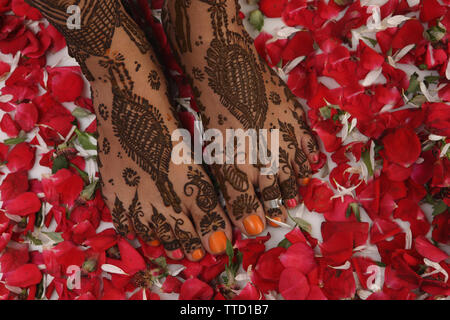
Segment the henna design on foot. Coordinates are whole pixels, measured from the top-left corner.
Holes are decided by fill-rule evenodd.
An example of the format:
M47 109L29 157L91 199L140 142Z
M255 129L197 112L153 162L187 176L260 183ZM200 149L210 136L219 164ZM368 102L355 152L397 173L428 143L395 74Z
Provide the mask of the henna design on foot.
M171 160L172 144L169 132L159 111L144 98L133 93L134 82L131 79L123 61L123 57L119 54L115 60L100 61L100 65L108 70L111 80L113 97L112 122L114 133L123 149L131 159L137 163L145 172L149 173L152 179L155 183L161 195L166 206L172 206L175 212L181 213L180 199L174 190L173 185L168 176L169 165Z
M311 175L311 170L308 165L308 160L306 155L298 143L297 138L295 134L294 127L289 123L283 122L279 120L280 132L284 133L283 134L283 140L288 143L288 148L295 151L294 161L298 165L299 169L299 178L307 177Z
M205 70L209 77L209 85L218 96L219 94L221 103L229 110L231 114L239 120L245 129L252 128L262 128L266 119L268 104L264 82L262 76L262 70L255 57L247 39L243 36L239 34L228 30L228 14L226 10L226 2L221 0L199 0L210 5L209 11L211 14L213 33L214 38L211 42L205 58L207 63Z
M135 170L134 170L130 168L125 168L123 171L122 175L126 184L131 187L135 187L139 185L140 181L140 177Z
M214 209L217 206L218 202L216 194L214 188L211 183L204 179L204 174L197 169L189 168L188 177L189 181L185 184L184 189L185 195L189 197L193 195L195 189L191 186L196 186L198 190L196 201L197 206L204 212L208 213Z
M183 219L174 217L175 216L171 216L171 217L175 222L175 226L173 230L175 236L181 244L185 253L189 254L202 247L201 242L201 240L190 232L186 231L181 228L181 226L183 226L185 222Z
M127 235L129 231L128 224L128 219L126 211L123 205L123 202L119 199L117 195L116 195L115 199L114 206L111 212L112 220L115 226L116 230L120 235L125 236Z
M181 247L180 242L174 238L172 233L172 229L170 225L167 221L163 214L159 213L157 209L152 205L152 209L153 213L151 217L151 221L150 226L155 232L166 250L171 251L175 250Z
M238 220L242 219L245 213L249 214L256 211L259 207L259 203L257 199L253 196L248 194L241 194L233 201L232 206L232 213L236 220Z

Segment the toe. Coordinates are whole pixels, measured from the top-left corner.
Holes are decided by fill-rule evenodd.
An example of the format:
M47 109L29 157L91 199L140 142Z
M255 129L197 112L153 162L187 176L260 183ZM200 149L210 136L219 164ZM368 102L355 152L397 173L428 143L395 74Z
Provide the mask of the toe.
M179 242L186 258L191 261L198 261L202 259L205 255L205 251L202 245L201 240L188 216L184 214L170 214L168 217L168 221L172 228L173 233L176 238Z
M296 174L293 168L288 154L285 150L280 148L280 169L278 174L279 186L281 194L285 207L290 208L295 208L298 203L298 188L296 180Z
M310 163L315 164L319 162L320 157L320 153L317 142L316 138L310 133L303 135L301 139L301 144L303 151L306 155Z
M281 206L280 203L282 199L280 187L278 181L278 177L274 175L263 175L261 174L259 178L259 188L261 193L261 197L263 204L268 224L273 227L279 227L275 221L281 222L285 222L287 217L287 213L284 207Z
M165 216L161 213L152 205L152 212L150 216L150 220L148 224L156 235L160 242L163 246L168 257L174 260L181 260L184 256L180 243L173 233L171 224L167 220Z
M196 208L192 209L191 212L198 234L200 235L203 246L208 252L214 255L225 253L227 241L232 239L232 230L231 225L222 208L218 207L214 211L208 212L204 212Z
M188 208L195 225L197 232L201 239L204 248L210 253L216 255L221 254L225 252L227 240L232 240L232 231L231 224L219 202L217 194L211 181L205 172L200 168L192 166L188 168L187 181L184 185L183 192L188 199Z
M231 214L230 218L237 227L244 233L250 236L255 236L263 232L266 226L266 221L263 207L256 195L253 186L250 186L249 190L245 193L233 192L229 192L230 198L227 203L227 207Z

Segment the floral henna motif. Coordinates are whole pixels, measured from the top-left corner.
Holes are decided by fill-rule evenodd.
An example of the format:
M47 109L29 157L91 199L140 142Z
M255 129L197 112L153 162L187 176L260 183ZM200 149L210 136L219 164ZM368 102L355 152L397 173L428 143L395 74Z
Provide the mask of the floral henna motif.
M125 236L128 234L129 230L127 213L123 205L123 203L116 195L115 199L114 206L111 212L112 220L115 226L116 230L120 235Z
M212 231L216 231L219 229L225 229L226 224L221 215L216 212L211 212L217 206L218 200L213 185L205 179L203 173L197 169L193 170L190 166L188 176L189 181L184 185L184 192L187 197L192 196L194 192L193 186L197 186L198 192L196 199L196 204L202 211L206 213L201 220L200 225L202 236L204 236Z
M241 194L233 201L232 206L232 213L234 217L238 220L242 219L245 213L249 214L256 211L259 207L259 203L257 199L253 196L248 194Z
M296 181L295 175L293 170L289 163L289 156L287 152L281 148L279 153L281 170L285 173L289 175L289 177L287 180L280 182L280 185L279 185L281 193L284 199L292 199L296 198L298 194L297 190Z
M128 210L128 214L132 223L135 233L143 239L141 240L148 241L146 242L153 240L153 237L151 236L152 232L150 228L142 222L142 218L144 218L144 213L142 210L141 204L138 197L138 192L136 191L133 199L130 205Z
M171 251L175 250L181 247L180 242L176 239L174 237L172 233L172 229L170 225L167 221L163 214L159 213L157 209L152 205L153 215L152 213L151 219L150 226L155 232L166 250Z
M214 232L220 229L224 229L226 228L226 224L224 220L221 216L221 215L216 212L210 212L212 213L207 213L202 219L200 222L200 228L202 236L204 236L210 232Z
M271 186L267 187L262 190L262 199L265 201L275 200L281 198L280 188L279 187L276 177L273 176L273 180L274 180Z
M202 247L201 242L201 240L190 232L186 231L180 227L184 225L185 221L186 220L172 216L171 217L175 222L175 226L173 230L175 236L181 244L185 253L188 254Z
M140 177L135 170L134 170L130 168L125 168L122 173L122 177L124 178L125 182L128 186L133 187L138 186L140 182Z
M196 199L196 204L203 212L208 213L216 207L218 203L216 194L214 188L211 183L204 179L204 174L197 169L189 168L188 177L189 181L185 184L184 189L185 195L189 197L193 195L195 189L191 186L197 186L198 192Z
M129 157L139 165L145 172L149 173L152 179L155 183L161 195L166 206L172 206L175 212L180 213L182 209L180 205L181 201L174 190L172 182L169 180L168 173L172 149L171 137L159 111L144 98L133 93L134 82L131 79L123 61L123 57L119 54L115 60L100 61L100 65L108 70L110 77L112 87L113 99L113 106L111 114L113 127L115 135L118 139L120 144Z
M283 140L288 143L288 148L295 151L294 161L298 165L299 169L299 178L307 177L311 175L311 171L307 164L308 164L308 160L306 155L299 145L295 133L294 128L291 123L281 122L279 119L280 132L284 133L283 134Z

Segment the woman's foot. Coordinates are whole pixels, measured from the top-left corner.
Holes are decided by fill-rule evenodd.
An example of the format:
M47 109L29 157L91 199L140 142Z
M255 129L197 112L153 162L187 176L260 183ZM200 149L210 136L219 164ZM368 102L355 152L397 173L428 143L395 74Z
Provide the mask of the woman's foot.
M164 75L154 56L152 49L142 33L128 16L118 0L87 0L83 1L67 0L28 0L30 4L40 9L44 16L61 31L67 41L71 55L76 58L90 82L93 101L98 119L99 165L102 182L102 190L107 204L111 210L113 221L118 232L125 236L132 231L150 244L155 244L156 237L163 244L170 258L179 260L185 256L192 261L198 261L204 256L205 250L213 254L219 254L225 251L227 239L232 239L230 224L219 203L211 181L200 166L176 165L170 160L173 146L171 139L172 132L178 128L169 103ZM81 8L81 28L71 30L65 25L69 14L65 13L68 6L77 3Z
M163 11L163 21L167 34L180 63L190 79L205 125L209 128L217 128L225 134L226 129L278 129L280 134L279 143L279 171L272 175L262 175L260 165L214 165L213 170L227 202L227 208L231 221L245 233L249 235L261 234L266 225L265 216L278 221L284 221L286 217L286 208L278 205L276 200L282 198L287 209L295 207L299 202L298 187L308 184L311 173L310 163L316 163L319 159L319 151L315 140L306 122L304 110L284 83L258 56L252 40L244 29L239 17L239 6L236 0L176 0L167 2Z

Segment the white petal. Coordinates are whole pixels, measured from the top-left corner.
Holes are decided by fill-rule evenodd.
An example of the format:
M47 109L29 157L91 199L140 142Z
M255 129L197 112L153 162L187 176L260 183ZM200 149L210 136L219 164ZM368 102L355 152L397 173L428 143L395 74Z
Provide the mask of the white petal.
M407 2L409 6L409 7L413 7L419 4L420 4L420 0L407 0Z
M386 18L386 22L389 26L390 27L395 27L402 23L403 22L408 20L412 18L405 16L401 15L397 15L392 17Z
M110 264L103 264L101 267L102 270L108 273L123 275L129 275L126 273L120 268L114 265Z
M438 272L443 274L445 278L444 281L445 284L448 280L449 276L445 269L442 268L439 263L434 262L426 258L424 258L424 261L425 265L426 265L433 268ZM422 274L422 278L423 277L429 276L426 274Z
M338 270L346 270L350 268L351 264L349 261L346 261L344 265L343 263L343 265L334 267L329 265L330 268Z
M182 265L178 264L169 264L167 267L169 274L175 277L176 276L183 271L186 267Z
M381 74L382 72L382 68L378 68L369 72L366 77L362 82L361 85L365 87L370 86L376 81Z
M393 58L395 62L397 62L402 59L405 55L415 47L415 44L411 44L406 46L396 53Z
M446 139L446 138L447 137L438 135L432 134L431 133L428 137L428 140L433 141L438 141Z
M276 34L278 39L286 39L291 36L291 35L300 31L301 31L300 29L293 27L285 26L278 30Z
M445 74L447 79L450 80L450 60L447 64L447 66Z
M292 226L287 224L270 218L271 217L266 216L267 219L277 225L284 228L291 229L292 229Z
M6 95L0 95L0 101L1 103L5 103L9 102L13 99L13 95L8 94Z
M447 143L443 148L440 154L440 158L443 158L447 153L450 147L450 143Z

